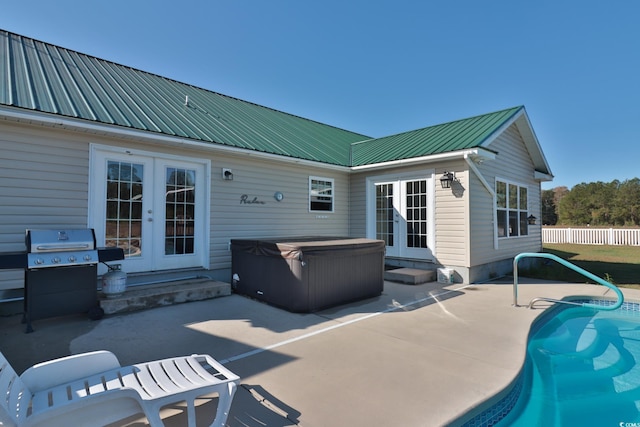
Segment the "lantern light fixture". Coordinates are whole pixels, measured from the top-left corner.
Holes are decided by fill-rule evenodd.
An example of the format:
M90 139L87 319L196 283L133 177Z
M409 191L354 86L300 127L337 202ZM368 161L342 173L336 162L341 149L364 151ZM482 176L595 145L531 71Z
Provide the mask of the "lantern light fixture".
M455 177L455 173L453 172L445 171L440 179L441 187L446 189L451 187L452 182L456 179Z
M527 219L529 225L535 225L536 223L537 218L533 215L532 214L528 216Z

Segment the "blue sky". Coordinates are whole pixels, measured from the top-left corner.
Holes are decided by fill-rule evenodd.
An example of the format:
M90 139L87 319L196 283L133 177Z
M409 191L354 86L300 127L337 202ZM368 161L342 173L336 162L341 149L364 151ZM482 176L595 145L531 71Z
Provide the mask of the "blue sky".
M379 137L524 104L555 178L542 187L571 186L583 182L623 180L640 176L640 2L633 0L594 1L590 0L489 1L465 0L412 1L400 0L184 0L177 2L134 0L89 1L85 0L28 0L3 3L0 27L6 30L345 129Z

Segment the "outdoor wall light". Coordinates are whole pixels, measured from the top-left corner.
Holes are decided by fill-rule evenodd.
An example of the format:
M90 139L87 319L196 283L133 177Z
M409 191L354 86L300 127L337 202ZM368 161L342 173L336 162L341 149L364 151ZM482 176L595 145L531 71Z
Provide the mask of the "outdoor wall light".
M445 189L450 188L452 183L455 179L455 173L451 172L445 171L441 178L440 177L441 187Z
M233 180L233 174L231 169L223 168L222 171L222 178L225 180Z
M535 225L536 223L537 218L533 215L531 213L531 215L527 217L528 223L530 225Z

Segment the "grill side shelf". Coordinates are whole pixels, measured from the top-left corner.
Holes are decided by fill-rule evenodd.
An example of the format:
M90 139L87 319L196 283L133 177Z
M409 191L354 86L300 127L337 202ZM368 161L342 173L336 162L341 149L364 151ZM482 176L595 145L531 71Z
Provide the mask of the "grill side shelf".
M9 252L7 253L0 253L0 270L7 269L24 269L27 265L27 252Z
M97 247L98 252L99 262L107 262L111 261L124 260L124 249L117 247Z

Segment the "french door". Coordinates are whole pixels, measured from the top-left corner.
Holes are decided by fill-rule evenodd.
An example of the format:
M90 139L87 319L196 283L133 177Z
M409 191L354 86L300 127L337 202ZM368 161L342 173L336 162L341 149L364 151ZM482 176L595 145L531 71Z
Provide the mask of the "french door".
M368 237L384 240L386 244L386 256L433 260L433 249L435 241L433 214L434 212L433 183L432 173L416 175L388 176L375 177L368 180L368 187L367 232Z
M208 227L207 190L208 162L192 159L155 156L147 153L137 154L95 149L92 153L90 208L90 227L94 228L99 246L119 246L125 251L125 260L121 262L126 272L138 272L206 266L208 256L207 231Z

